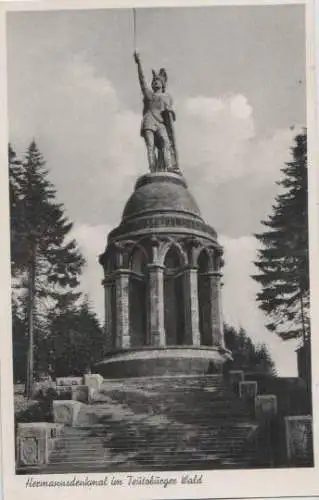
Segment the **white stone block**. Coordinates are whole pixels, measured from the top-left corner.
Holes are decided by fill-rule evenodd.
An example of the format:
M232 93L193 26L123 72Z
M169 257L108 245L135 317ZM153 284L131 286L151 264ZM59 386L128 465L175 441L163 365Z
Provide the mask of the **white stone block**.
M17 431L17 460L19 466L40 466L48 463L50 453L54 449L55 443L62 433L63 429L63 425L44 422L34 423L19 423Z
M75 426L78 415L82 405L82 403L78 401L70 400L54 400L53 403L53 414L54 422L63 424L67 426Z
M90 390L91 389L92 389L97 392L99 391L104 379L103 378L100 374L85 374L84 377L84 385L88 386Z

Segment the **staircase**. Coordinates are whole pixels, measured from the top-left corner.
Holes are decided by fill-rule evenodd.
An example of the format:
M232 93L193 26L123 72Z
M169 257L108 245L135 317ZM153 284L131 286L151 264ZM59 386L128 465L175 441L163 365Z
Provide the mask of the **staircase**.
M225 384L221 375L197 376L199 375L109 380L105 380L93 404L83 405L78 418L76 427L65 429L64 435L51 455L50 462L41 472L46 473L71 472L94 472L160 470L194 470L236 468L251 468L258 465L256 450L256 439L258 432L258 425L254 422L250 405L237 397Z

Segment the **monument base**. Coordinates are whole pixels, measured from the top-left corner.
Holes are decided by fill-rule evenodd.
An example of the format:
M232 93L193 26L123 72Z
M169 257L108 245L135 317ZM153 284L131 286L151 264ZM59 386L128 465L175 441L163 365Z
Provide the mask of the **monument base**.
M221 373L223 364L226 360L231 359L231 352L219 346L172 346L156 347L148 346L110 352L105 359L94 366L94 371L101 374L105 378L119 378L172 375L179 374L206 374Z

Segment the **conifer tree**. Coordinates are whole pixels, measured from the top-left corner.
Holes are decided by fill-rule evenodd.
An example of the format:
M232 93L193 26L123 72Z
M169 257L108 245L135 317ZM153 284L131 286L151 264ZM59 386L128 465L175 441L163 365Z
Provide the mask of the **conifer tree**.
M270 320L267 326L269 330L276 333L283 339L301 338L306 343L309 339L310 332L309 319L309 273L308 250L308 216L307 193L307 143L306 130L296 136L292 151L292 158L282 170L283 177L277 184L284 190L276 198L268 219L262 222L266 230L256 236L262 247L258 252L258 257L255 264L260 272L252 277L260 284L262 289L257 296L258 305L268 316Z
M95 362L102 358L104 352L105 342L104 333L96 315L90 306L87 296L84 300L78 307L70 307L59 313L52 315L50 328L51 334L51 344L50 348L51 356L50 363L54 372L58 375L62 376L73 375L79 375L92 367Z
M29 398L32 392L34 369L35 331L45 327L45 320L48 310L53 309L62 295L75 300L79 295L76 291L84 264L84 260L74 240L70 239L72 224L65 215L63 205L56 202L56 192L52 184L48 179L48 172L45 167L45 162L37 146L36 141L32 141L27 150L24 160L19 166L18 174L15 157L9 154L9 158L11 201L11 249L13 274L19 275L21 286L25 288L24 301L28 329L28 359L26 391Z
M264 374L275 375L276 373L275 365L267 348L264 344L256 346L243 328L240 328L238 332L235 328L228 325L224 325L225 341L226 346L232 353L233 360L227 364L228 368L242 370L249 372L258 372Z

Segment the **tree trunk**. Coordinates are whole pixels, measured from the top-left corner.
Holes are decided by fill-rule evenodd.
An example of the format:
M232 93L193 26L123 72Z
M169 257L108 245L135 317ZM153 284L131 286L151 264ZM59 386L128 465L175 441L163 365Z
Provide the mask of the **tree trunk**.
M28 334L29 332L28 341L27 371L26 382L25 395L30 400L33 394L34 362L34 315L35 293L36 260L37 248L35 243L33 250L30 264L29 268L28 285L28 302L27 306L28 312L27 311L28 319Z
M305 323L304 308L302 292L301 291L300 298L301 318L302 330L302 334L303 344L305 344L307 340L306 328Z

